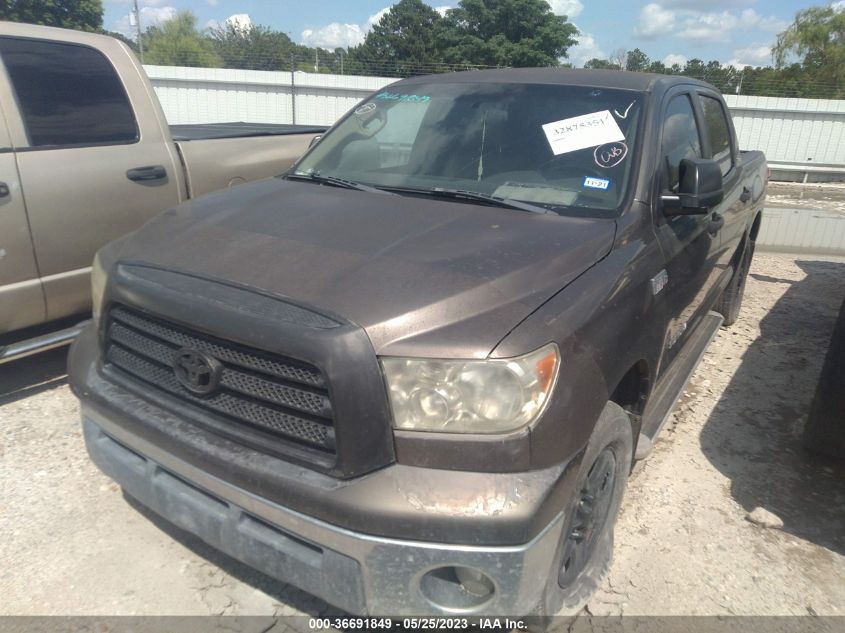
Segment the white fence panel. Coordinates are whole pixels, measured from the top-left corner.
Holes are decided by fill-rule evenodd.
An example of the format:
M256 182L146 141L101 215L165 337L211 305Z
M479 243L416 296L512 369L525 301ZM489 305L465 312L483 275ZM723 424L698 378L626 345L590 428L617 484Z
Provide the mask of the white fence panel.
M391 78L339 75L221 69L145 66L170 123L205 123L239 121L265 123L292 123L330 125L362 99L395 80ZM845 101L725 95L725 99L732 112L741 148L764 150L770 162L845 166Z
M845 255L845 215L836 213L814 211L810 209L767 208L764 212L757 244L762 250L825 255Z
M731 111L741 148L763 150L770 162L803 163L815 163L831 165L845 165L845 101L833 100L783 98L725 95L725 99Z
M163 106L168 122L172 124L211 123L241 121L256 123L296 123L316 125L330 125L361 100L374 91L396 80L388 78L335 75L280 71L276 72L226 69L191 68L147 65L145 69Z

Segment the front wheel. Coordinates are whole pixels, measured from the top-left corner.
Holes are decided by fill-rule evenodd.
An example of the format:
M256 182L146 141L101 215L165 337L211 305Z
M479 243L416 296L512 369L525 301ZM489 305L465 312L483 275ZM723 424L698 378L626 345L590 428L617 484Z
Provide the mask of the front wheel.
M576 490L576 498L572 500L565 516L565 528L558 546L556 559L547 582L543 599L538 607L540 620L555 615L561 608L572 609L582 606L599 586L610 566L613 549L613 531L631 467L633 450L632 428L627 413L615 403L609 402L600 416L585 452Z

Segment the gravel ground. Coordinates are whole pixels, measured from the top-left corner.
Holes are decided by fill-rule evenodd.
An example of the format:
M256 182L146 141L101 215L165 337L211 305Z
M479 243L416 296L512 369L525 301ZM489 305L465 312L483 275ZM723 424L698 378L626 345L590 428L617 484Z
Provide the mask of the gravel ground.
M753 265L741 321L720 333L693 378L650 458L634 468L618 525L613 568L584 612L611 615L845 615L845 472L842 467L805 454L800 447L801 432L838 306L845 292L845 263L759 254ZM315 598L269 579L217 553L136 507L87 460L79 427L77 405L64 380L64 352L56 351L0 368L0 434L0 614L34 615L225 614L278 615L324 613L327 607ZM746 518L758 506L784 521L781 529L761 527Z

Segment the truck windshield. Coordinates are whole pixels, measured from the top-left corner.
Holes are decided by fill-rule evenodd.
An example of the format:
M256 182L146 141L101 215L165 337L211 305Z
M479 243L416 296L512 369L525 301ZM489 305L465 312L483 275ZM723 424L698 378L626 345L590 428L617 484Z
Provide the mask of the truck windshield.
M567 215L607 216L615 214L628 185L643 94L629 91L570 86L503 83L412 83L385 89L366 100L334 127L294 168L292 174L334 178L413 195L441 195L445 193L472 192L499 199L522 202ZM481 196L451 199L479 202Z

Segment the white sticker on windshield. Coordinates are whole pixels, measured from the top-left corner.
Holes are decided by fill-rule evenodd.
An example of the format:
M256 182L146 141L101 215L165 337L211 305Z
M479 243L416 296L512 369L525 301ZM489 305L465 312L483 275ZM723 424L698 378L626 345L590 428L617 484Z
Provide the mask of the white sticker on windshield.
M624 140L624 135L609 110L605 110L566 119L546 124L542 126L553 153L557 155L604 144Z

